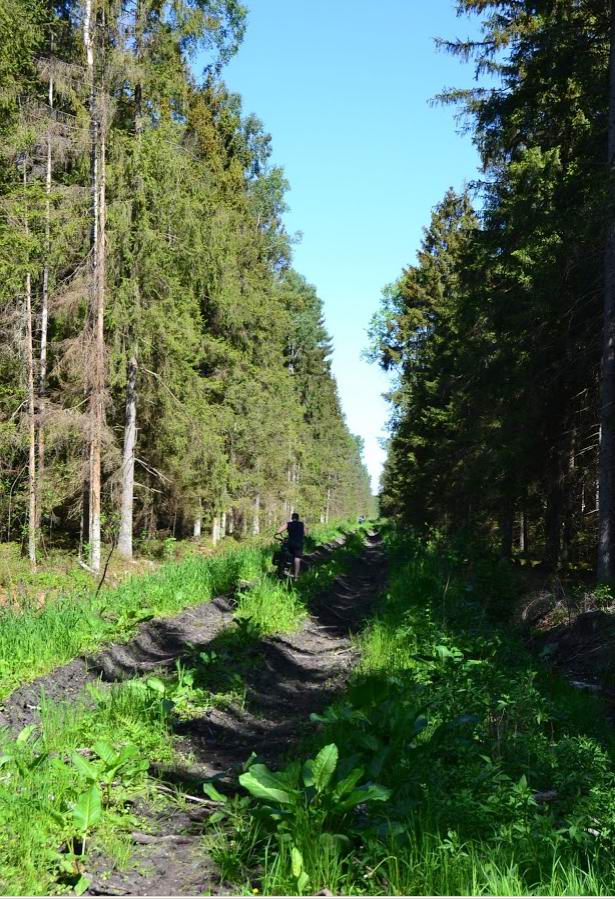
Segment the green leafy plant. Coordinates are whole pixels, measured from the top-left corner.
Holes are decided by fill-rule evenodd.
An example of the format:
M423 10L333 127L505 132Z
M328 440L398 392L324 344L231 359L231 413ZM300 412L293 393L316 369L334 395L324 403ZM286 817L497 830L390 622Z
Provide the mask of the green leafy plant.
M71 807L71 814L77 826L78 826L81 839L81 854L85 856L86 848L86 840L89 832L100 820L102 816L102 796L101 791L97 784L93 783L88 790L82 793L75 804Z
M298 815L305 813L315 815L321 822L336 822L356 806L375 801L383 802L390 798L391 790L374 783L359 784L365 773L362 768L354 768L346 776L334 778L338 766L339 754L336 744L328 744L319 751L315 758L306 760L303 764L295 762L280 772L272 772L263 764L253 764L239 778L240 784L255 798L264 803L263 811L280 826L291 825Z

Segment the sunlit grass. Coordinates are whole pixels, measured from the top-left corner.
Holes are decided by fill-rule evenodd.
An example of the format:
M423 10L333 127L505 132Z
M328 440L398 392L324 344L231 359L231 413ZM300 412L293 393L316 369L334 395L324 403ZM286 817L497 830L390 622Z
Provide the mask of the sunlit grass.
M247 620L257 633L262 636L278 633L288 633L297 629L307 616L307 609L293 585L280 582L270 577L261 580L250 589L239 593L235 617L239 620Z

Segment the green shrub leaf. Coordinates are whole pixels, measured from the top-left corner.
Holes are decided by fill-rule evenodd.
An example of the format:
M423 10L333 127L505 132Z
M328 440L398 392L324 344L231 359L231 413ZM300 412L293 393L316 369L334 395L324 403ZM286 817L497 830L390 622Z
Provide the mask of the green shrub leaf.
M270 771L265 765L258 764L252 766L249 771L239 776L239 783L255 797L288 805L293 803L294 798L288 790L288 784L285 779Z
M302 854L299 849L293 846L291 850L291 859L292 873L295 878L299 878L299 877L303 871L303 867L304 863Z
M337 766L339 754L336 744L329 744L322 748L314 760L309 760L305 763L303 771L303 778L306 786L314 786L317 792L320 793L329 785Z
M341 810L348 810L360 804L372 801L386 801L392 796L392 791L384 786L377 784L369 784L358 788L351 793L345 800L340 803Z
M100 788L94 783L90 789L81 795L72 810L72 814L82 833L86 832L100 820L102 813L102 802Z
M100 773L97 767L90 762L77 752L73 752L71 755L71 759L74 765L82 776L91 781L98 781Z

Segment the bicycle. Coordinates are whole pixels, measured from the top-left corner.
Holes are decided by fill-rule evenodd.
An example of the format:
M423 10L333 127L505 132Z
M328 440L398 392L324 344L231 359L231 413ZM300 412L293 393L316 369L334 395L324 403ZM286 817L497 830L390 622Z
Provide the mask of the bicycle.
M276 535L274 539L279 544L275 549L272 560L275 567L278 578L283 579L292 576L293 568L293 557L289 550L288 539L280 535Z

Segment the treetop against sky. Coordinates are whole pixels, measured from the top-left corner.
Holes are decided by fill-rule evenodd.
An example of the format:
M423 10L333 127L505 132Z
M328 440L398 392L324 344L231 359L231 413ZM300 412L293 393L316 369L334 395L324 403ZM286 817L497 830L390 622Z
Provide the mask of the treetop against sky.
M245 39L223 74L229 88L242 94L245 112L254 112L273 136L273 161L283 166L291 187L286 218L288 231L302 234L294 249L296 268L315 285L324 302L327 327L333 337L334 369L350 429L364 438L367 463L376 488L385 454L379 444L388 414L382 394L390 386L386 377L360 358L367 342L366 330L382 289L394 273L413 260L431 210L449 186L460 187L476 173L478 159L470 137L457 134L453 109L432 105L429 101L446 87L473 84L473 70L436 48L434 38L476 35L477 21L456 15L452 0L437 0L427 5L407 0L383 0L376 7L366 0L314 0L250 0ZM195 71L200 72L204 58L195 60Z

